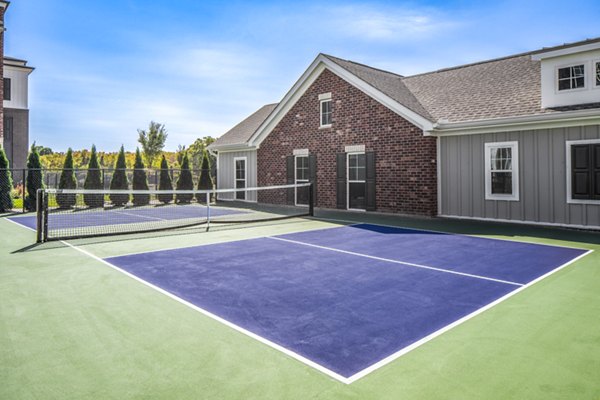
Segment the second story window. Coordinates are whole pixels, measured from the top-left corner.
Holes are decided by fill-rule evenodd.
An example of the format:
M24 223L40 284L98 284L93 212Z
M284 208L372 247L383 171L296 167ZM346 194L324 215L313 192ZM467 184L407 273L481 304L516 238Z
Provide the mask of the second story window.
M6 100L10 101L11 99L11 79L9 78L3 78L3 92L4 94L3 99Z
M595 84L596 86L600 86L600 61L595 63Z
M568 67L558 68L558 91L576 89L585 87L585 69L583 64L571 66Z
M331 93L325 93L319 95L320 109L320 127L325 128L330 127L332 123L332 104Z

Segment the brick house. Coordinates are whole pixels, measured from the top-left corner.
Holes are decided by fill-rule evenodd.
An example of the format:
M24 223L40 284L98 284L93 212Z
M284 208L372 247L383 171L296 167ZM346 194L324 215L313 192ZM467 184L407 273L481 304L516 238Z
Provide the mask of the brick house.
M600 42L599 38L407 77L327 55L320 54L279 103L265 106L220 137L210 148L218 157L218 188L262 186L311 181L316 184L316 207L554 225L600 228ZM306 202L306 193L294 193L285 200L298 205ZM241 200L262 202L274 200L248 197Z

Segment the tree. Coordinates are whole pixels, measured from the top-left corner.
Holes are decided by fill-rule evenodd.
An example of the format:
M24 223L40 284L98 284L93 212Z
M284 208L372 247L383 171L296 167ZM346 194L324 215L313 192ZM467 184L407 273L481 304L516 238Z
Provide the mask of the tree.
M59 189L65 189L69 190L76 189L77 184L73 169L73 153L71 148L69 148L66 155L59 182ZM76 203L76 194L57 194L56 200L60 208L67 209L73 207Z
M212 190L214 185L213 179L211 173L211 166L209 152L205 149L203 149L202 154L202 160L200 173L200 177L198 183L198 190ZM206 201L206 196L198 194L196 198L198 202Z
M181 168L183 160L184 157L187 151L185 145L178 145L178 150L177 148L176 155L177 165Z
M35 147L39 155L42 156L54 154L51 148L45 147L40 145Z
M138 129L138 141L142 147L143 152L149 167L152 167L155 159L159 155L163 149L168 135L164 125L153 121L151 121L149 125L148 131Z
M144 164L138 147L136 150L132 186L133 184L133 190L149 190L148 182ZM150 196L147 194L133 194L133 204L137 206L147 205L150 201Z
M13 203L11 195L12 185L12 179L11 172L9 169L9 162L7 158L3 148L0 146L0 212L6 212L10 211L13 207Z
M25 207L27 211L35 211L37 208L37 189L44 189L42 167L39 154L37 150L34 142L30 150L27 161L27 173L26 184L27 194L25 198Z
M98 160L97 153L95 145L92 145L89 163L88 165L87 174L84 183L84 189L89 190L99 190L103 189L103 185L100 167ZM84 194L84 203L90 207L102 207L104 204L104 194Z
M159 190L172 190L173 188L171 177L169 171L169 167L166 159L163 153L160 168ZM173 194L158 194L158 200L165 204L170 203L173 199Z
M129 186L126 171L126 165L124 148L125 147L121 146L117 159L114 170L110 185L110 190L128 190ZM122 206L126 204L129 200L129 194L110 194L110 199L114 206Z
M192 169L196 170L200 168L204 153L205 149L216 140L210 136L204 136L206 137L196 139L193 144L189 146L188 151L188 155L190 159L192 165Z
M180 173L176 185L176 190L193 190L194 185L193 180L192 174L189 168L189 159L186 153L183 157ZM178 194L176 198L176 203L182 203L187 204L192 200L193 196L192 194Z

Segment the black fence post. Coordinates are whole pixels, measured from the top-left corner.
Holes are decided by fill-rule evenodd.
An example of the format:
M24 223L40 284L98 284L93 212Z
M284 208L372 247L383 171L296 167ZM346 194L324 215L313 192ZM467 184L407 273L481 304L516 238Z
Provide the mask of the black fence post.
M314 216L314 190L313 185L315 185L311 182L309 186L309 191L308 195L309 197L309 216Z
M26 187L26 169L22 169L22 191L21 195L22 203L22 211L24 214L26 209L25 207Z
M36 232L37 236L37 243L41 243L43 240L42 234L43 230L43 217L44 207L43 203L44 197L42 189L38 189L36 197L37 220L37 228Z

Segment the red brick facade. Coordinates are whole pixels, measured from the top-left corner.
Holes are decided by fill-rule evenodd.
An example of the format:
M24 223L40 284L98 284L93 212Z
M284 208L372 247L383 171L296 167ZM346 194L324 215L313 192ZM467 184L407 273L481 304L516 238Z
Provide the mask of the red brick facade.
M365 145L365 150L376 152L376 201L377 211L431 216L437 214L437 193L436 138L424 136L421 130L389 109L326 69L317 79L262 143L258 151L258 186L286 184L286 156L292 155L294 149L307 149L317 157L317 207L336 208L336 153L344 153L346 145ZM319 94L332 92L333 119L332 128L319 129Z

